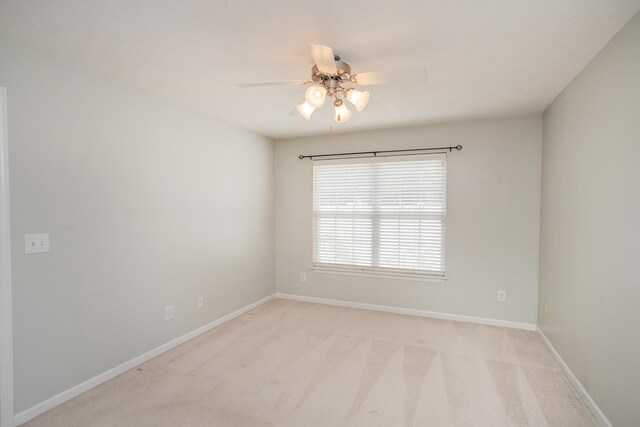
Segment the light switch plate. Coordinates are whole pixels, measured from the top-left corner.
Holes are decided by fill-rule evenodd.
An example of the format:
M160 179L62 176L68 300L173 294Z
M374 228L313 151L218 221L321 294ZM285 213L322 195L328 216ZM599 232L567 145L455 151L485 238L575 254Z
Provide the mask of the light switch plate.
M49 233L40 233L38 234L25 234L25 254L29 254L44 253L49 252Z

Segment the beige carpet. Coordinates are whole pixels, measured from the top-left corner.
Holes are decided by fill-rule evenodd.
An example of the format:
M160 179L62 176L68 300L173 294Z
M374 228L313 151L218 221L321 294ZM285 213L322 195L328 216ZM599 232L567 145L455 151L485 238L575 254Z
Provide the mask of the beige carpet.
M242 316L98 387L32 420L27 426L296 426L592 426L596 423L560 370L536 333L518 330L276 299Z

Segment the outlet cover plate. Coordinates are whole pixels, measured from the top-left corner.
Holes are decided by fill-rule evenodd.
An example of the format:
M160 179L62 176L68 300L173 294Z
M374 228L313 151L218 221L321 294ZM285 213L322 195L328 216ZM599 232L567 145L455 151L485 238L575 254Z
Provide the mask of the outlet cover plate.
M497 296L497 300L500 302L506 302L507 297L506 295L506 291L504 290L499 290Z
M44 253L49 252L49 233L39 233L37 234L25 234L25 254L29 254Z

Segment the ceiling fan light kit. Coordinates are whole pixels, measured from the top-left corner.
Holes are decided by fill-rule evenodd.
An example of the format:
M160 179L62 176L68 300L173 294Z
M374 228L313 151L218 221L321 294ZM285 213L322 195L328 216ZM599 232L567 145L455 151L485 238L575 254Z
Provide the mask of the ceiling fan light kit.
M355 106L357 111L364 109L369 99L369 91L360 92L350 87L344 87L343 84L358 84L352 78L350 65L342 61L339 56L335 55L330 47L318 45L309 45L310 52L316 64L311 68L312 86L305 91L305 102L296 109L305 119L309 120L312 113L323 105L327 96L333 97L334 120L339 123L347 121L351 118L352 113L346 106L340 97L345 98Z
M355 107L357 111L361 111L365 108L368 103L369 99L369 92L367 91L362 92L357 90L353 88L351 88L346 91L346 97Z
M316 108L311 105L307 102L306 101L296 106L297 111L299 112L301 116L307 120L310 120L311 116L311 115L315 110Z
M334 118L336 122L345 122L349 120L353 113L349 110L341 99L336 99L334 102Z
M398 80L405 82L418 82L426 80L426 70L422 68L411 70L373 72L352 74L350 65L342 61L340 57L336 55L330 47L312 44L308 47L315 64L311 70L311 81L293 80L277 82L264 82L239 84L240 87L268 86L284 84L313 85L306 89L304 101L296 106L296 110L304 119L309 120L314 111L324 105L327 96L333 99L333 116L335 121L340 123L348 121L352 115L342 98L346 99L355 107L356 111L361 111L367 106L370 95L368 91L360 91L351 86L373 85L391 83Z
M324 86L310 86L305 92L305 100L308 104L317 109L321 107L324 103L326 98L327 90Z

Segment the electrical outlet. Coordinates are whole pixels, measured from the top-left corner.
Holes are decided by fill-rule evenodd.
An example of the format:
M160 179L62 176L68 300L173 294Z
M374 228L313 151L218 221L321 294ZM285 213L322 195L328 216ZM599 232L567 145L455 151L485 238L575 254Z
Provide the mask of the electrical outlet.
M165 320L168 321L173 319L173 306L169 306L165 307Z
M500 302L506 302L507 297L506 295L506 291L504 290L499 290L497 296L497 300Z
M41 233L39 234L25 234L25 254L29 254L44 253L49 252L49 233Z
M197 305L196 303L197 308L199 308L203 307L204 304L203 297L201 296L197 298Z
M302 272L301 274L300 272L300 281L302 282L306 282L306 273Z

